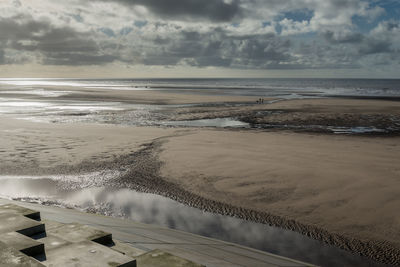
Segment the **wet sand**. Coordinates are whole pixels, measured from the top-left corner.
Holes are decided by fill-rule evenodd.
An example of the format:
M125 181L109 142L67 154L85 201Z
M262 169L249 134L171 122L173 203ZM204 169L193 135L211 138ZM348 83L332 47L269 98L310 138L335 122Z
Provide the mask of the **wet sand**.
M312 132L274 131L251 129L246 130L145 127L136 127L83 123L58 124L34 122L16 119L13 115L2 115L0 130L0 170L2 174L57 174L78 173L101 169L124 169L128 172L114 181L107 181L107 186L122 187L161 194L199 208L288 228L311 236L315 238L387 263L400 264L400 219L398 211L400 204L400 136L362 136L323 134ZM211 107L181 108L171 113L174 119L184 119L240 116L252 116L263 110L261 119L284 122L290 120L300 123L297 118L307 118L302 123L308 123L312 120L322 122L331 117L339 124L344 116L365 125L359 120L366 119L372 126L387 120L385 127L395 124L400 113L400 102L378 100L321 99L285 101L270 104L235 107ZM154 91L140 100L132 92L125 93L121 92L117 99L130 95L130 101L154 101ZM160 102L198 103L207 99L193 95L186 99L175 100L171 94L171 99ZM94 93L90 98L103 99L102 94ZM282 111L271 116L269 112L274 110ZM211 100L215 100L214 96L206 96ZM77 97L69 95L62 99ZM240 102L243 98L231 99ZM86 92L84 99L90 94Z
M400 216L398 212L400 180L400 138L330 136L306 134L266 132L233 132L200 130L179 138L171 138L164 146L160 158L165 164L162 169L162 176L169 181L206 199L210 199L246 209L240 212L244 217L290 228L334 244L369 256L399 263L400 241ZM250 210L259 211L260 215L251 215Z
M72 93L59 97L62 100L86 100L109 101L113 101L144 104L167 104L171 105L178 104L213 103L220 102L253 102L255 98L246 96L233 96L214 94L213 95L207 94L202 94L200 90L195 90L179 92L165 90L149 89L128 90L110 89L88 88L65 86L60 86L56 87L52 86L42 87L46 90L69 91Z
M274 103L267 103L259 105L251 105L218 107L190 107L178 109L175 116L176 120L208 119L223 117L235 117L257 128L280 129L287 129L294 130L298 132L327 132L325 127L373 127L384 130L387 133L399 135L400 131L400 101L393 101L366 99L342 99L327 98L323 99L281 100L278 99L270 100Z
M2 174L19 174L32 175L44 173L49 173L56 174L64 171L71 172L87 172L88 170L75 168L84 162L88 165L94 165L98 167L103 162L112 162L122 155L128 155L140 150L148 143L152 142L156 139L174 134L178 130L170 128L164 128L130 127L101 124L88 124L78 123L64 124L42 123L18 119L13 118L9 116L2 116L0 130L0 157L1 159L0 170Z

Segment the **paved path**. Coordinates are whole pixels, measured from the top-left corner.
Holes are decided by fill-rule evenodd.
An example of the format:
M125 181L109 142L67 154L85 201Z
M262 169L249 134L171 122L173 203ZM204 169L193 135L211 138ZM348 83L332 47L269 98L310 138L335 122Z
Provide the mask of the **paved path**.
M145 252L155 249L160 249L173 254L210 267L240 267L244 266L248 267L267 266L311 266L311 265L272 254L242 246L180 231L147 224L137 223L130 220L127 220L86 213L71 209L66 209L29 203L0 199L0 204L12 203L32 209L36 210L41 212L42 219L46 219L66 223L75 222L92 226L108 232L112 232L114 238L123 242L128 243L134 247Z

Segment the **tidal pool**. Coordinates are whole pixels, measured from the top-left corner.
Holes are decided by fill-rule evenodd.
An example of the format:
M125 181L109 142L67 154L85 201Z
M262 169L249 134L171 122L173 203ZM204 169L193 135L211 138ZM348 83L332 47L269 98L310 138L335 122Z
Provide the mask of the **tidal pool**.
M295 232L264 224L256 223L236 218L203 211L158 195L137 192L127 189L119 189L96 186L96 182L87 182L100 173L93 173L88 175L74 176L0 176L1 185L0 192L0 197L51 205L74 208L86 211L96 212L111 216L128 218L135 221L163 226L247 246L272 253L300 260L323 266L386 266L312 239ZM120 173L110 171L103 174L101 179L112 179L113 175L120 175ZM82 180L83 187L76 186L66 187L65 184L79 184L79 180Z
M193 120L171 121L163 122L162 125L169 126L174 126L193 127L223 127L244 128L249 128L251 124L237 120L233 118L215 118L213 119L207 119Z

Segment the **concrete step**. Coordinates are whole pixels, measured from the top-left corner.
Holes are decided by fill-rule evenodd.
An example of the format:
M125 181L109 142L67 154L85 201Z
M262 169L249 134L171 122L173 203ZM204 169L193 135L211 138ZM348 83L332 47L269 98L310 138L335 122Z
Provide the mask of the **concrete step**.
M136 261L132 258L119 251L113 250L109 248L115 245L112 239L112 234L84 225L73 223L64 224L46 221L47 236L40 240L45 244L46 252L46 259L42 263L46 266L119 266L136 266Z
M114 244L114 245L109 248L127 256L134 258L147 252L148 252L148 250L144 250L137 248L134 247L130 244L124 243L117 240L113 240Z
M39 221L41 220L40 213L39 211L32 210L24 207L13 204L7 204L5 205L0 205L0 214L10 213L15 214L22 215L26 217L34 220Z
M51 267L62 266L68 267L83 266L110 267L136 267L136 260L112 250L105 246L96 243L92 241L83 241L79 242L66 244L62 246L54 247L51 249L46 249L46 260L42 262L45 266Z
M36 260L22 253L16 249L1 242L0 243L0 267L44 267L46 266L42 264Z
M65 240L72 242L79 242L88 240L107 246L113 246L112 234L104 231L93 228L89 226L75 223L69 223L67 224L61 224L57 225L53 224L51 227L46 230L54 236L57 236L62 238Z
M19 251L20 251L25 254L33 257L44 253L44 244L41 242L39 242L28 237L17 232L10 232L8 233L0 234L0 240L7 245L14 248Z
M26 236L33 236L37 234L45 232L45 225L42 223L28 218L22 215L10 213L2 213L0 216L0 221L2 222L0 225L0 234L3 233L14 232L18 232Z
M157 249L146 253L137 257L137 263L139 267L141 266L150 267L168 267L172 266L177 267L206 267L203 265L197 264L182 258L178 257L166 252Z
M8 261L14 261L19 266L25 262L30 266L79 266L132 267L136 266L136 260L116 250L109 249L107 246L114 246L111 234L88 226L75 223L64 224L53 222L47 222L49 227L46 232L45 224L35 220L40 220L40 213L36 211L10 204L0 206L0 240L4 241L1 251L0 266L9 266ZM41 233L40 242L29 237L36 237ZM41 260L41 263L31 258L26 256L31 256Z

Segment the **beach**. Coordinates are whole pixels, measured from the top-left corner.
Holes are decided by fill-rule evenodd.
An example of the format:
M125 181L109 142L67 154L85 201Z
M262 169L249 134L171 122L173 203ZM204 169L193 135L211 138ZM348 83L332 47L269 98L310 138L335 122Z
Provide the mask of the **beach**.
M210 265L244 267L294 265L273 260L282 257L317 266L388 267L400 265L400 0L301 0L263 1L259 0L169 1L110 0L80 1L35 1L13 0L0 3L0 200L55 209L59 212L71 209L92 218L97 216L166 228L200 236L228 244L216 250L213 244L205 242L201 254L195 247L187 246L192 241L186 235L176 238L154 231L149 238L132 232L129 243L138 245L160 241L183 247L198 259L212 255ZM262 253L243 254L229 243ZM263 253L276 255L268 259L259 257ZM50 251L48 243L39 244Z
M387 139L376 137L371 140L367 138L308 135L288 133L245 133L241 132L227 133L219 131L201 131L183 137L171 138L161 154L161 160L166 163L162 169L162 176L195 194L210 199L246 209L242 216L281 226L285 226L333 243L339 246L371 256L376 253L389 253L378 257L392 257L391 253L398 253L399 245L399 216L397 211L400 201L397 197L399 185L399 138ZM250 215L250 210L268 214ZM320 233L314 228L327 230Z
M400 180L400 136L398 131L400 114L400 101L344 98L280 99L266 96L263 104L256 104L257 98L249 96L221 96L201 94L168 93L157 91L143 91L86 89L74 92L74 88L53 86L42 90L73 92L56 97L65 105L71 101L114 101L123 104L107 105L108 109L97 109L94 115L90 112L79 114L68 108L59 113L18 113L1 113L0 144L1 176L69 175L112 170L118 173L112 177L104 176L85 186L109 186L159 194L201 209L290 229L344 249L387 263L400 264L400 218L398 213ZM216 118L234 118L248 124L248 127L185 127L163 123L174 121L212 120ZM149 125L124 123L139 110L135 105L168 105L161 110L146 110L155 121ZM47 101L49 109L56 105L53 99L26 94L23 101ZM76 182L61 177L64 187L77 188ZM129 109L110 109L122 105L134 105ZM4 98L18 96L2 94Z

